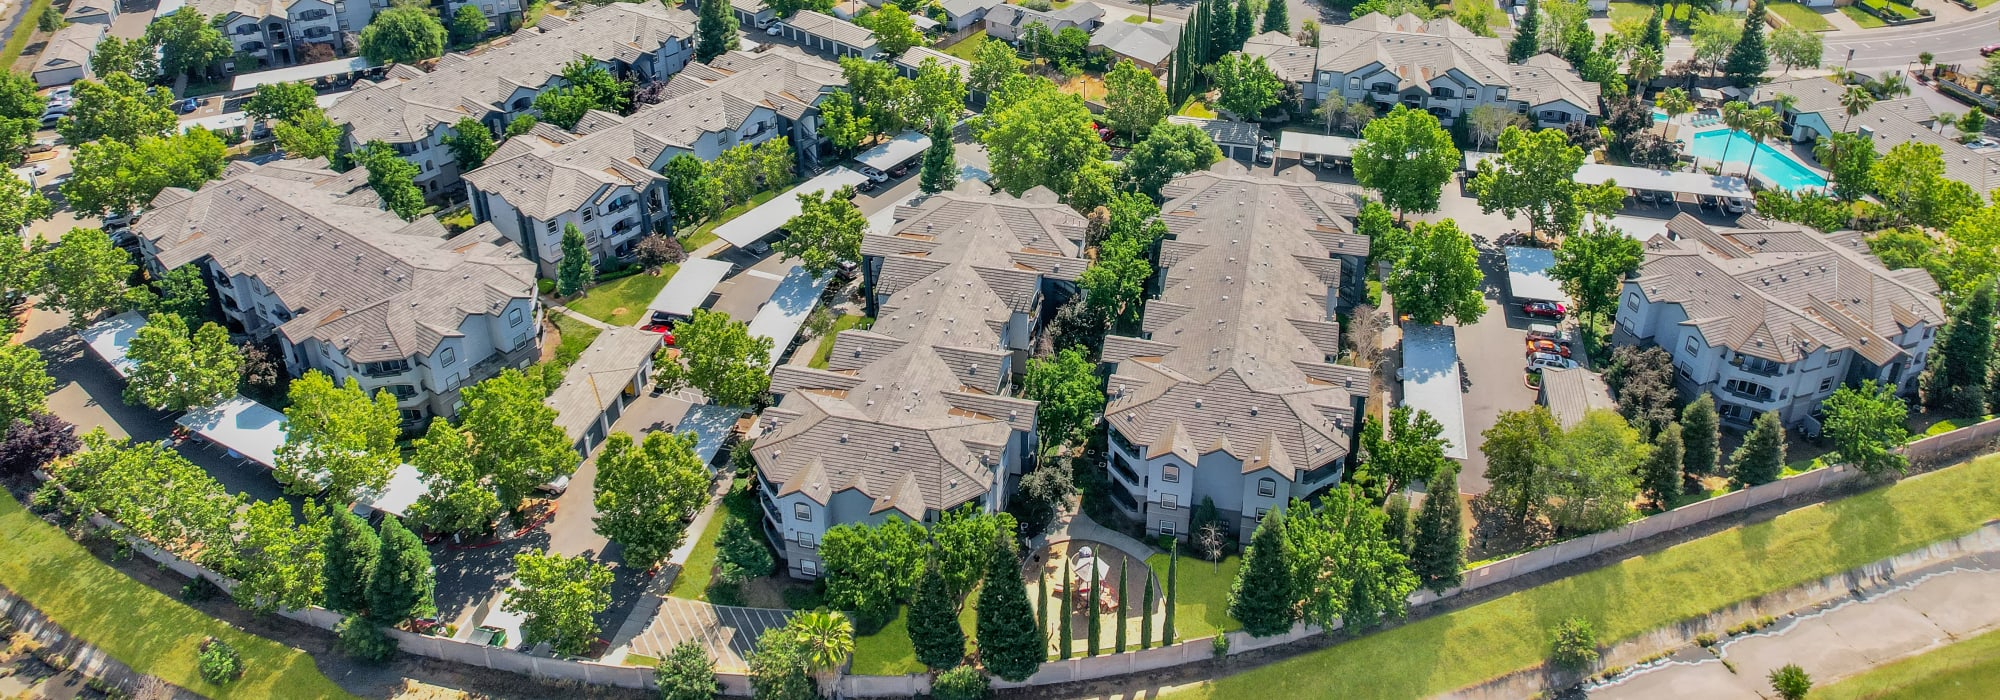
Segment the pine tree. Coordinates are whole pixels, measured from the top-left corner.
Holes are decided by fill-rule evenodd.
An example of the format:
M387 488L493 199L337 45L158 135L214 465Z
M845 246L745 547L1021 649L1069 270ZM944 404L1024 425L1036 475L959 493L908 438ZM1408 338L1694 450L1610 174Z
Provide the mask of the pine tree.
M1785 464L1784 430L1777 412L1769 411L1758 415L1740 447L1731 456L1732 481L1739 486L1753 486L1771 482L1777 479Z
M1115 635L1114 653L1125 653L1127 640L1127 632L1126 611L1130 602L1126 597L1128 589L1127 566L1129 561L1121 556L1117 593L1119 597L1118 611L1114 614L1115 626L1114 637Z
M1517 34L1508 47L1508 61L1512 63L1520 63L1540 52L1539 23L1539 11L1538 0L1528 0L1523 16L1516 28Z
M1457 486L1457 470L1454 466L1446 468L1428 483L1429 492L1416 519L1414 539L1409 564L1412 571L1423 585L1437 594L1461 584L1464 565L1464 537Z
M907 631L918 661L935 670L946 670L957 666L965 657L965 640L963 631L956 617L956 607L947 590L946 583L934 557L927 564L924 573L917 583L914 598L907 611Z
M369 618L374 624L393 627L411 618L428 616L435 613L433 573L429 553L417 536L402 525L399 518L385 515L379 531L380 553L368 590Z
M731 6L726 0L701 0L698 10L696 46L696 59L705 63L722 54L739 46L738 28L739 24L732 11Z
M1389 497L1386 506L1387 518L1384 523L1384 534L1386 539L1397 546L1400 551L1407 554L1411 551L1413 544L1412 518L1407 497L1400 492Z
M1679 423L1670 424L1655 437L1655 450L1640 467L1640 477L1645 493L1662 510L1668 509L1671 497L1681 493L1683 481L1681 469L1684 462L1683 428Z
M594 277L594 266L583 235L578 227L572 223L566 223L561 241L561 249L563 256L557 266L557 291L559 295L567 297L580 292Z
M994 675L1012 682L1024 681L1036 671L1046 658L1046 638L1043 629L1034 627L1034 615L1030 606L1010 532L996 537L979 595L975 630L981 661Z
M1233 26L1233 32L1230 44L1230 51L1239 51L1254 33L1255 24L1250 0L1238 0L1234 7Z
M331 526L323 549L325 559L323 568L325 607L338 612L357 614L367 610L370 582L381 554L380 540L361 518L345 508L329 503Z
M1992 369L1995 352L1996 285L2000 285L2000 279L1979 286L1950 316L1936 343L1931 364L1923 378L1923 399L1927 407L1960 415L1977 416L1982 412L1987 399L1984 384Z
M1178 551L1178 540L1174 540L1170 548L1170 555L1166 587L1165 608L1161 640L1163 646L1170 646L1174 643L1175 635L1175 616Z
M1207 40L1203 65L1211 64L1217 59L1233 50L1231 46L1234 40L1235 32L1233 4L1228 0L1211 0L1209 7L1209 14L1204 21L1204 25L1207 29Z
M1152 583L1149 579L1144 587L1142 606L1142 617L1140 633L1140 639L1138 649L1144 651L1152 646L1153 632L1152 620L1153 616L1153 604L1154 600Z
M1712 396L1704 393L1683 409L1680 423L1683 428L1684 456L1683 462L1685 474L1689 484L1694 484L1702 477L1716 474L1720 462L1719 419Z
M1262 31L1290 34L1291 24L1288 17L1288 3L1280 0L1267 0L1265 11L1262 21Z
M1649 18L1647 26L1641 40L1642 45L1664 54L1668 42L1668 38L1665 28L1664 13L1661 8L1656 7Z
M1266 515L1256 530L1230 593L1228 614L1242 623L1246 632L1259 637L1281 634L1290 630L1296 618L1296 604L1290 568L1290 553L1285 536L1285 515L1283 510L1274 510Z
M1072 657L1072 629L1074 586L1074 579L1071 561L1065 556L1063 574L1063 594L1057 609L1058 616L1058 660L1066 660Z
M920 186L923 193L934 194L952 189L958 181L958 166L955 159L955 147L951 135L951 119L942 116L933 119L934 127L930 135L931 144L925 154L920 173Z
M1762 74L1770 67L1765 37L1767 9L1764 0L1752 0L1744 25L1741 37L1731 49L1724 62L1724 73L1730 83L1740 88L1753 87L1762 81Z

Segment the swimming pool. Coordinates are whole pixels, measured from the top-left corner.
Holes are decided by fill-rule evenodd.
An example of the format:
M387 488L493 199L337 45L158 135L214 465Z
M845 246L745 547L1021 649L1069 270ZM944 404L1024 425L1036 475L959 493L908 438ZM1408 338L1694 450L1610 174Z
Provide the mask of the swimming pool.
M1764 143L1755 143L1754 171L1759 178L1774 186L1788 191L1810 188L1824 188L1828 184L1826 180L1800 163L1789 154ZM1691 154L1699 160L1723 162L1726 154L1728 163L1750 163L1753 150L1753 140L1741 133L1727 130L1714 130L1694 135Z
M1668 116L1665 112L1657 110L1652 111L1652 120L1656 123L1663 123L1669 120Z

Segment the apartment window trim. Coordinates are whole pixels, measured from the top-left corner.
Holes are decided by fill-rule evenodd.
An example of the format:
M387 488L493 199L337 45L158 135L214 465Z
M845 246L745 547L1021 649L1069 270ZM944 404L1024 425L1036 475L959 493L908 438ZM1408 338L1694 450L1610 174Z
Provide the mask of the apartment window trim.
M1179 465L1171 464L1164 464L1162 471L1162 478L1163 482L1172 483L1179 483L1181 469Z
M1160 497L1159 503L1162 508L1168 510L1177 510L1179 506L1178 501L1178 495L1171 493L1162 493Z
M819 576L818 561L807 559L801 560L800 565L801 572L809 576Z
M803 503L794 503L793 514L794 520L802 522L812 522L812 517L811 508L807 505Z
M1171 520L1161 520L1159 523L1160 534L1171 537L1177 536L1177 530L1175 522Z
M525 320L525 312L520 307L509 310L508 317L510 327L521 325Z
M806 532L798 532L795 542L802 548L808 550L816 550L817 546L816 539L812 533Z
M1276 480L1268 477L1259 479L1257 485L1257 492L1259 497L1270 498L1276 497Z
M440 350L438 356L440 367L450 367L455 363L456 357L455 348L448 346Z

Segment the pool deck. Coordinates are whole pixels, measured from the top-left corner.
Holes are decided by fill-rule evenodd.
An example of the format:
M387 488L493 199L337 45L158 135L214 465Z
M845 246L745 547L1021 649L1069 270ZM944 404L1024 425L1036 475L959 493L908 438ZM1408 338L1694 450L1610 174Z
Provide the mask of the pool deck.
M1736 174L1750 178L1748 157L1740 160L1732 156L1727 161L1720 163L1703 158L1693 156L1693 148L1696 137L1705 134L1730 131L1727 127L1717 124L1696 128L1688 126L1688 115L1683 116L1670 122L1681 128L1675 139L1681 142L1690 156L1694 158L1697 167L1717 166L1720 174ZM1830 172L1818 166L1812 155L1810 145L1793 142L1787 137L1763 143L1775 151L1789 158L1803 169L1825 181L1832 176ZM1727 168L1731 164L1737 164L1736 168ZM1756 178L1761 182L1765 178Z

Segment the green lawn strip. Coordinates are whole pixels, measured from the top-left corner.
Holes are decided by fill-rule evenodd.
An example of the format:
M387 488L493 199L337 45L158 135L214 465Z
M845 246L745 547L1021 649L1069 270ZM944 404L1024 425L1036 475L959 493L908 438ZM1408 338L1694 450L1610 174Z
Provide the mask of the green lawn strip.
M757 206L769 201L777 196L778 192L766 190L755 194L746 202L730 207L717 216L702 224L683 240L683 247L690 254L701 247L716 240L714 229Z
M1242 625L1227 614L1229 592L1233 585L1241 561L1235 556L1227 556L1218 564L1182 554L1179 561L1176 591L1176 641L1211 636L1217 633L1238 630ZM1169 556L1163 553L1156 553L1147 558L1147 564L1161 585L1160 594L1164 596Z
M1884 21L1853 5L1839 7L1839 11L1851 19L1861 28L1866 29L1883 27L1887 26Z
M872 319L864 315L852 314L846 314L836 319L821 339L808 366L815 369L825 369L828 363L833 344L834 337L841 331L852 329L868 329L872 324Z
M0 68L11 69L14 63L18 61L22 53L37 30L37 19L52 5L52 0L34 0L20 16L20 20L0 51Z
M589 288L584 295L568 304L569 308L614 326L627 326L635 324L645 312L647 306L677 271L677 265L668 265L656 276L642 272L617 279Z
M1123 21L1134 24L1144 24L1149 23L1149 20L1143 15L1132 14L1125 17ZM1164 19L1156 17L1151 19L1150 23L1163 23Z
M730 517L739 517L755 523L758 516L754 495L748 489L738 486L725 495L716 512L708 521L691 551L683 568L677 575L669 591L668 596L685 599L706 601L717 557L716 543L725 520Z
M1176 113L1177 115L1206 119L1214 119L1219 115L1197 98L1191 96Z
M1780 16L1793 26L1804 31L1818 32L1832 30L1833 26L1815 10L1799 3L1793 2L1779 2L1769 5L1770 11Z
M1770 521L1732 529L1611 566L1412 623L1166 696L1178 698L1316 697L1420 697L1448 692L1540 664L1547 655L1548 630L1563 619L1579 615L1593 622L1601 642L1610 643L1705 614L1734 603L1792 587L1972 531L2000 513L2000 456L1988 456L1971 463L1785 514Z
M58 530L33 516L11 497L0 497L0 583L27 601L61 627L139 671L211 698L344 698L352 697L318 671L309 655L279 643L236 630L126 576L100 562ZM206 635L226 640L242 655L245 670L242 677L226 686L209 685L197 672L196 654Z
M550 314L550 319L560 333L561 341L554 361L565 367L574 362L602 330L560 312Z
M1609 6L1609 19L1614 22L1626 20L1647 21L1655 9L1654 5L1634 2L1612 2Z
M851 673L857 675L901 675L926 672L926 668L917 659L909 637L906 618L907 606L898 610L897 617L872 634L855 637L855 648ZM976 617L975 606L977 591L968 596L958 618L969 645L975 637Z
M1991 419L1995 416L1989 415L1984 417L1974 418L1958 418L1942 420L1929 427L1921 437L1928 437L1971 426Z
M1925 700L1973 700L1993 697L1995 688L2000 688L2000 630L1990 632L1915 656L1906 658L1812 690L1811 697L1815 700L1888 700L1892 699Z
M978 50L988 38L986 30L982 29L971 34L951 46L941 50L946 54L970 61L974 59Z

